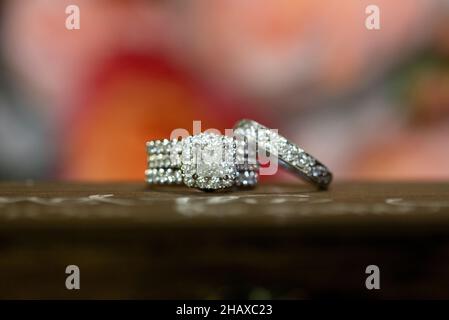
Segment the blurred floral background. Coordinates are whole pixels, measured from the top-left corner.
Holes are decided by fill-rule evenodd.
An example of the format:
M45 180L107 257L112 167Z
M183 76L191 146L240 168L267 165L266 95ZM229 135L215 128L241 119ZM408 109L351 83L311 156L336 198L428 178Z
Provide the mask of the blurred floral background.
M203 128L230 129L236 120L246 116L277 129L320 159L333 170L337 179L389 179L394 180L449 179L449 0L346 0L246 0L145 1L135 0L0 0L0 180L28 179L111 180L143 180L146 140L168 137L173 128L185 128L192 132L192 120L201 120ZM65 8L72 4L78 5L81 13L81 30L67 30ZM367 30L365 7L375 3L380 9L381 30Z

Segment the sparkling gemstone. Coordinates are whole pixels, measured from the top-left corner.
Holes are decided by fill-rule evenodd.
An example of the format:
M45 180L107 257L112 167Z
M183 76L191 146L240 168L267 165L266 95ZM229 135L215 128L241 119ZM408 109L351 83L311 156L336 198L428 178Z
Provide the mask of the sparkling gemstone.
M236 145L234 139L230 137L217 135L212 133L201 133L201 134L185 138L182 143L182 149L181 166L184 182L187 186L196 187L203 189L220 189L229 187L233 185L237 172L235 160L236 156Z

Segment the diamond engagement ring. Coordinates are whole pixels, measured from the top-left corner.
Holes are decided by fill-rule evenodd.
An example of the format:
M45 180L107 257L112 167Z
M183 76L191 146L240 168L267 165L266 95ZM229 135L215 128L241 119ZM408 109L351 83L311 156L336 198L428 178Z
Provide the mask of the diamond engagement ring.
M243 119L235 124L234 129L234 135L238 137L243 137L256 144L256 148L272 154L276 155L279 162L283 167L322 189L326 189L332 180L332 174L325 166L305 151L276 132L252 120Z
M244 143L233 137L219 135L212 133L203 133L187 137L180 140L157 140L147 142L147 160L148 168L145 172L147 184L184 184L189 187L194 187L205 191L210 190L226 189L235 186L256 186L258 179L258 165L249 163Z

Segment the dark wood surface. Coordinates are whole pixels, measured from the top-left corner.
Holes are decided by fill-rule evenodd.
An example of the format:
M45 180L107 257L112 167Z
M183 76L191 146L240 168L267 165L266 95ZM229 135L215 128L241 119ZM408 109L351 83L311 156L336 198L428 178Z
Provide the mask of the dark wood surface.
M338 297L387 298L449 298L449 183L337 183L328 191L317 191L303 184L262 184L254 190L214 193L206 193L182 187L147 187L140 183L94 184L68 183L0 183L0 298L303 298ZM65 267L73 263L81 268L81 289L70 291L65 288ZM379 266L381 273L381 290L367 290L365 286L365 267L371 264Z

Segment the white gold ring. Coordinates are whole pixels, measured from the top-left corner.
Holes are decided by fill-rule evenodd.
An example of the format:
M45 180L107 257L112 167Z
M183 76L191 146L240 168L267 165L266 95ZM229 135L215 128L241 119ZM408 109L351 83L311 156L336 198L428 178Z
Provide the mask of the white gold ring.
M256 148L276 155L279 162L284 168L322 189L326 189L332 181L332 175L328 168L312 156L299 147L276 132L252 120L243 119L235 124L234 129L234 135L238 137L243 137L249 141L256 144Z
M231 188L235 186L256 186L258 179L258 164L249 164L244 143L233 137L219 135L212 133L202 133L197 135L187 137L180 140L156 140L147 142L147 160L148 168L145 172L147 184L181 184L207 191Z

